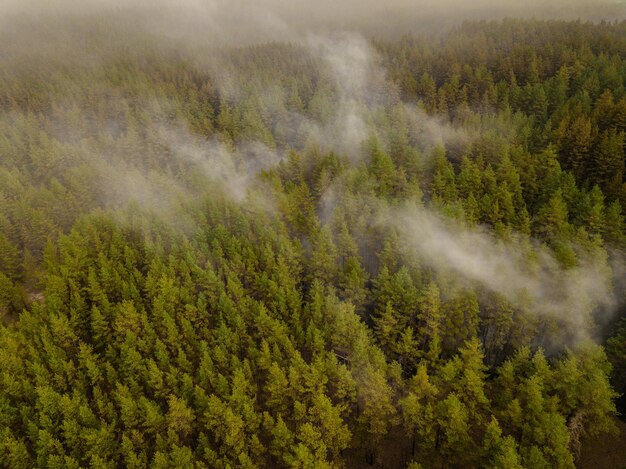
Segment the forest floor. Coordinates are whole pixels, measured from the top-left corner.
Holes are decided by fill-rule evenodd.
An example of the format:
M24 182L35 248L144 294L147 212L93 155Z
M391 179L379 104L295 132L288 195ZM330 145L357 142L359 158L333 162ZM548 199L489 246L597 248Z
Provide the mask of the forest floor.
M616 418L615 420L619 430L619 434L606 436L601 437L593 440L583 441L580 458L577 463L578 469L626 469L626 422Z
M615 420L619 433L612 435L604 435L595 439L583 440L580 457L576 463L577 469L626 469L626 422L616 418ZM348 469L397 468L404 468L410 460L411 449L410 442L404 435L401 426L390 430L389 437L383 440L375 457L375 462L372 466L367 462L364 451L350 450L346 451Z
M348 469L397 468L404 468L410 460L411 451L410 442L404 435L404 429L399 426L391 429L387 437L378 446L378 450L375 455L373 465L369 464L366 459L366 453L362 450L347 450L345 455L347 460L346 466Z

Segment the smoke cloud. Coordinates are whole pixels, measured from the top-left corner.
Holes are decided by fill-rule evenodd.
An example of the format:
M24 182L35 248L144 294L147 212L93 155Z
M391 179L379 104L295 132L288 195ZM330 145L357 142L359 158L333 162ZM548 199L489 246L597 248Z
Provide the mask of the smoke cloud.
M611 311L616 306L616 299L612 291L612 273L606 262L606 252L595 252L593 256L581 257L578 266L567 269L562 268L547 248L536 243L532 245L515 238L509 241L498 239L485 229L469 229L452 220L445 220L426 210L413 208L393 211L384 223L395 227L401 234L404 240L421 261L442 275L452 275L469 286L499 295L521 310L529 311L543 319L551 319L560 325L559 335L564 342L558 345L574 345L584 340L595 339L592 314L596 307Z
M18 64L24 56L46 63L56 60L87 65L102 64L110 53L127 49L139 51L141 47L170 48L194 58L198 66L204 66L216 82L222 98L236 103L249 98L241 85L256 80L217 52L219 46L236 46L267 41L288 41L296 44L312 64L321 66L320 80L333 89L332 115L311 118L289 104L280 83L257 82L252 103L264 103L287 145L302 149L310 141L348 156L356 164L362 163L364 142L373 134L385 145L385 136L377 122L377 111L398 108L403 113L412 143L425 147L466 140L477 129L460 129L428 116L414 104L402 102L366 36L396 37L407 32L421 33L451 25L463 19L526 16L572 19L613 19L626 17L626 4L604 0L572 1L506 0L502 1L420 0L354 0L309 2L280 0L181 0L135 1L5 0L0 18L0 52L5 52L4 66ZM611 272L604 269L603 259L582 259L578 267L563 270L547 249L538 246L521 248L515 241L505 242L480 229L471 230L442 219L426 209L388 210L376 222L399 231L417 257L441 274L453 273L460 281L502 296L514 305L557 320L565 326L573 343L593 336L589 316L596 306L612 307ZM174 160L194 170L189 172L241 204L252 195L272 210L272 202L262 195L258 174L281 163L283 151L256 141L223 142L213 138L194 135L182 125L159 126L155 135ZM102 169L104 193L114 205L129 200L146 207L174 207L173 200L180 196L193 197L192 185L164 174L147 174L131 164L111 159ZM322 196L324 217L329 219L339 192L335 186ZM528 252L533 252L534 260L529 263ZM91 37L87 43L78 40Z
M389 0L382 2L375 0L320 0L315 2L282 0L132 0L3 0L2 19L10 21L24 16L41 19L79 17L83 20L90 15L112 15L122 20L132 18L128 25L152 33L158 36L217 45L248 44L269 41L293 41L312 33L326 33L330 31L345 30L359 32L367 36L393 37L410 32L436 31L466 19L495 19L508 16L570 19L611 20L626 17L626 5L617 0L478 0L470 2L462 0Z

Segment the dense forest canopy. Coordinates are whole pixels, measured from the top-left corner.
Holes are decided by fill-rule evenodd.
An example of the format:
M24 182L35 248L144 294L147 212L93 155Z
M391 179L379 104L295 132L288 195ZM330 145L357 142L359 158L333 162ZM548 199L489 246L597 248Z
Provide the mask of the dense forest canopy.
M179 36L156 40L153 31L127 29L109 17L88 18L72 27L41 29L27 41L19 19L0 33L0 352L0 465L4 467L357 467L363 464L404 467L570 468L575 466L583 441L615 432L616 400L626 389L626 321L623 317L626 185L626 23L514 19L463 23L445 32L370 40L358 33L311 34L297 41L222 45L194 43L181 48ZM396 459L383 461L383 449L391 446Z

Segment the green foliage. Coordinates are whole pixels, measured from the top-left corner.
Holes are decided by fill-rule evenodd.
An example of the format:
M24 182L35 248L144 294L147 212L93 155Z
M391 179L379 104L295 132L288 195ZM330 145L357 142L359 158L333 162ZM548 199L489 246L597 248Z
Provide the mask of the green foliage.
M626 387L626 327L622 322L612 328L606 347L576 343L563 353L555 323L525 304L422 264L388 218L395 208L418 208L442 214L466 227L493 231L498 242L514 244L529 271L538 268L538 257L551 254L565 273L589 259L610 270L609 253L625 250L624 134L626 130L625 23L593 24L509 20L489 23L467 23L438 38L408 36L396 42L374 44L400 93L362 112L376 132L359 148L336 150L319 132L336 122L338 88L326 66L300 46L273 44L215 52L233 72L234 93L218 92L220 76L172 53L148 50L140 61L129 52L81 70L53 65L0 71L0 155L0 467L342 467L358 458L379 463L386 446L396 445L408 467L573 467L580 435L597 436L613 429L616 391ZM435 124L460 138L429 139L429 127ZM227 153L225 166L210 157Z

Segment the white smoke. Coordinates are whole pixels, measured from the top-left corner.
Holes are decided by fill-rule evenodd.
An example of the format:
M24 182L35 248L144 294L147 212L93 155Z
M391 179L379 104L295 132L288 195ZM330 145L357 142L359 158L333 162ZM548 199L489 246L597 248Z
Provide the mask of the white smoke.
M422 262L442 274L452 274L460 281L506 298L512 305L536 314L543 319L554 319L565 329L562 335L569 337L570 344L594 338L592 312L599 307L611 309L615 306L615 298L611 288L612 276L604 251L595 252L591 255L581 255L577 267L563 269L549 250L538 243L530 244L520 237L505 241L497 238L485 229L478 228L470 229L450 220L445 220L424 209L413 208L392 211L381 221L398 229L404 240Z

